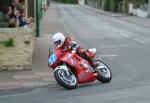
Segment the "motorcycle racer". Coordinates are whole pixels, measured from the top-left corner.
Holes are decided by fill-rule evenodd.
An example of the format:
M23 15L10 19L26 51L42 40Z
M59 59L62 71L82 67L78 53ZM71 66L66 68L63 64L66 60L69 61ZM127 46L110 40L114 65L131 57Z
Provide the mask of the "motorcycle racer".
M52 38L53 42L56 47L57 48L61 50L63 52L67 51L68 50L75 50L76 52L76 54L85 59L89 61L88 62L92 65L91 66L95 67L95 65L92 59L93 58L91 58L89 53L91 53L89 51L82 48L78 45L77 44L73 39L74 38L67 36L69 37L65 37L63 33L55 33Z
M54 72L54 77L58 84L63 87L67 89L74 89L78 87L78 84L82 84L86 83L93 82L96 80L97 80L103 83L107 83L111 81L112 77L112 74L108 66L99 59L97 59L95 58L96 52L96 48L87 49L82 48L70 37L66 36L66 37L61 33L57 33L53 35L52 40L53 42L49 49L50 50L49 55L48 61L48 65ZM54 46L55 44L55 48ZM95 62L95 66L94 64Z

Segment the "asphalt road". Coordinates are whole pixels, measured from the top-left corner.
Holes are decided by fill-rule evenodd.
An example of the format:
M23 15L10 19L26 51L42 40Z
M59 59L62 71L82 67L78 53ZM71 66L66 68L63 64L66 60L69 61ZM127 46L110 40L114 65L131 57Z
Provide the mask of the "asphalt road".
M80 86L74 90L66 90L58 86L54 87L48 87L38 88L31 91L25 92L23 93L0 96L0 103L61 103L92 103L90 102L99 103L142 103L140 102L146 103L150 103L150 97L149 99L150 91L150 51L150 29L145 27L140 26L123 21L118 18L120 17L111 17L97 13L76 5L66 5L60 4L55 8L58 14L61 25L63 25L65 30L68 34L73 36L78 43L82 46L87 48L96 47L98 52L97 51L97 56L99 57L111 68L113 75L112 81L110 83L104 84L97 82L92 83Z

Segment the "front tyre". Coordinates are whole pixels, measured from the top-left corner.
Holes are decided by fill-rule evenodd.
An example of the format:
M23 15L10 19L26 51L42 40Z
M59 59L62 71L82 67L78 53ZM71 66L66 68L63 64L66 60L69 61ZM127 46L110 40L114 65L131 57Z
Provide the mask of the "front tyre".
M59 84L63 87L67 89L73 89L77 88L78 84L77 80L75 76L71 71L67 71L63 69L56 69L58 70L54 71L54 76L58 84Z
M107 83L111 81L112 77L112 73L109 67L103 62L99 60L95 60L96 66L97 64L96 68L95 68L98 75L97 80L101 81L103 83Z

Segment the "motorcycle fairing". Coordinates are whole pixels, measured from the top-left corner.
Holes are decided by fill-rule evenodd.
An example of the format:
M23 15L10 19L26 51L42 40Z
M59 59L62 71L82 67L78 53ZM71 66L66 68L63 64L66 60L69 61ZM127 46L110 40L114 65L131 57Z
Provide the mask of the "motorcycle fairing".
M57 56L54 52L49 58L49 62L47 62L51 65L53 65L57 60Z
M87 50L91 51L90 52L96 53L96 48L92 48Z
M72 66L73 68L76 64L77 66L77 64L79 61L73 57L76 55L69 53L65 55L61 60L62 61L65 63L66 63Z
M61 60L62 61L66 64L68 64L72 66L75 70L77 75L76 74L79 85L80 83L84 83L88 82L93 81L95 80L96 76L92 76L94 75L92 72L90 65L88 63L88 61L87 61L75 54L69 53L65 55L64 56Z

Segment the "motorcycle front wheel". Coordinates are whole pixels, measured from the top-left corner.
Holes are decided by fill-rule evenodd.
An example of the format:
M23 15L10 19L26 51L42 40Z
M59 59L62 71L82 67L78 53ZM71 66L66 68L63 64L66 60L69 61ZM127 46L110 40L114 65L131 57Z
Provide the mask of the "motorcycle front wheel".
M54 71L54 75L55 79L57 82L59 84L63 87L67 89L73 89L77 88L78 84L77 80L75 76L72 72L73 71L67 71L63 69L56 69L58 70Z
M102 82L103 83L107 83L111 81L112 77L112 73L109 67L103 62L99 60L95 60L96 65L97 65L95 69L98 75L97 78L97 80Z

